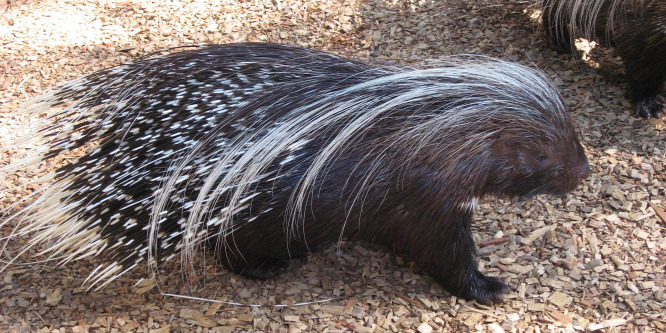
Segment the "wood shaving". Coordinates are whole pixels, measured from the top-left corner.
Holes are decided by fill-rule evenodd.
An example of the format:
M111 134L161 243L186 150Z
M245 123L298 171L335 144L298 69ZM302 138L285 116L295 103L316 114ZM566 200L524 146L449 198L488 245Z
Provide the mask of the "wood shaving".
M440 58L454 54L483 54L541 68L560 88L590 160L592 176L565 198L538 197L530 201L482 200L475 215L474 236L482 248L479 255L480 271L503 279L512 289L503 302L487 308L452 296L405 259L373 245L342 242L293 264L285 275L268 281L248 280L226 271L209 258L200 258L205 271L195 282L184 277L179 262L165 267L156 280L134 286L148 271L138 268L95 293L80 286L96 263L93 258L58 267L35 263L34 250L19 256L17 263L0 274L0 331L7 332L489 332L663 332L666 327L666 255L666 127L663 119L641 120L632 115L621 59L606 48L591 48L585 62L576 55L558 53L549 47L529 1L479 0L209 0L41 0L7 0L0 5L0 143L4 145L25 134L22 125L32 120L12 110L57 84L169 47L200 43L261 42L285 43L337 53L361 60L396 63L412 66L435 66ZM5 209L37 188L38 184L24 186L66 159L19 173L0 175L0 209ZM168 297L162 292L246 304L309 304L296 307L247 307ZM23 243L16 241L3 255L13 256ZM15 159L12 154L0 157L0 167ZM327 303L312 303L324 299L336 299ZM11 231L3 228L0 238Z

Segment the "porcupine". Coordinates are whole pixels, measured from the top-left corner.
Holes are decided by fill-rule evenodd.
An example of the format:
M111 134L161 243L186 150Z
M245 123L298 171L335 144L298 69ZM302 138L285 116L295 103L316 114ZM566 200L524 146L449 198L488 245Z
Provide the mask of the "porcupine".
M636 114L645 118L660 117L664 111L663 100L660 95L664 90L666 79L666 0L541 0L541 6L543 13L543 25L550 41L559 51L572 52L572 38L582 37L591 40L597 40L607 47L614 47L615 52L623 59L630 90L630 97Z
M203 246L213 251L221 263L233 271L251 277L267 278L283 270L289 261L343 238L381 243L397 253L406 254L452 294L484 302L498 301L508 287L497 278L483 275L477 267L471 230L472 214L478 199L488 194L524 198L540 193L560 195L573 190L589 172L587 160L558 91L539 72L517 64L477 56L453 57L437 68L415 69L386 65L371 65L322 52L276 44L248 43L205 46L145 59L105 70L62 85L23 108L35 112L58 106L62 107L38 133L44 147L11 166L14 170L96 142L95 150L56 170L54 183L43 190L41 196L15 216L18 222L10 238L30 234L26 249L45 243L51 259L66 262L88 256L100 256L104 262L92 272L86 283L100 288L133 267L144 262L152 269L179 254L187 265Z

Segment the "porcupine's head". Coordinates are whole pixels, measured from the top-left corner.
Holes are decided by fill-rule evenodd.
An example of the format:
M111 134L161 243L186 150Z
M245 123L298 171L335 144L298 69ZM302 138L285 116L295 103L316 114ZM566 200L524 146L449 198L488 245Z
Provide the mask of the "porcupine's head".
M585 153L562 101L555 87L543 86L550 90L535 93L536 89L516 89L505 97L515 99L510 103L520 108L511 112L506 112L495 118L494 123L500 128L493 137L490 147L488 178L484 191L515 197L527 197L538 194L562 195L575 189L589 174L589 166ZM505 101L497 100L498 107Z
M507 119L506 129L500 132L492 146L493 169L488 184L488 190L497 193L517 197L523 197L540 194L562 195L575 189L583 179L589 175L589 165L583 149L569 121L537 117L533 119L514 119L520 123L510 125L511 119Z
M405 178L430 183L435 195L462 204L487 194L526 197L537 194L561 195L573 190L589 173L588 161L557 89L541 73L519 65L500 61L478 62L467 59L451 67L433 70L426 75L432 75L434 89L438 89L437 80L443 80L438 84L452 86L442 98L434 98L420 109L430 109L435 116L416 125L409 132L400 134L409 143L400 145L402 153L406 158ZM394 134L391 141L402 142Z

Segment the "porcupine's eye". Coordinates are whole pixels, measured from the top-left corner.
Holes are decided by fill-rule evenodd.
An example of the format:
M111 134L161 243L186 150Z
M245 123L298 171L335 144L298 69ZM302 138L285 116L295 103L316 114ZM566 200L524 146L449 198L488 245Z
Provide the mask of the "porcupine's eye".
M548 157L543 153L538 153L535 159L537 162L541 163L545 163L548 159Z

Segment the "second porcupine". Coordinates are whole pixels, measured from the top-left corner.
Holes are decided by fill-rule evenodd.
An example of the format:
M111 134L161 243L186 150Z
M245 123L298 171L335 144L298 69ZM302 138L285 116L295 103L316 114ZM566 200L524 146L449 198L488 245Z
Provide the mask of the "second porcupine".
M252 43L203 46L105 70L63 85L29 104L26 113L64 106L39 132L45 147L10 167L16 169L98 141L97 149L56 170L54 184L22 212L10 238L30 234L28 248L44 243L53 260L65 262L94 254L105 261L91 273L88 284L102 286L143 261L153 268L180 254L185 264L191 263L200 246L207 246L230 270L252 277L268 277L282 269L290 258L301 257L342 237L377 242L399 253L407 254L452 294L484 302L498 301L507 288L499 279L483 275L477 267L470 226L477 201L486 194L525 198L540 193L560 195L573 190L589 172L588 162L558 92L540 73L519 65L481 57L452 58L439 68L420 69L370 65L321 52L281 45Z
M541 0L541 6L543 13L543 26L552 44L562 51L572 51L572 38L580 37L592 40L599 40L606 46L613 46L617 54L621 56L624 62L630 89L630 95L635 113L645 118L660 117L664 111L663 100L660 96L666 83L666 0Z

